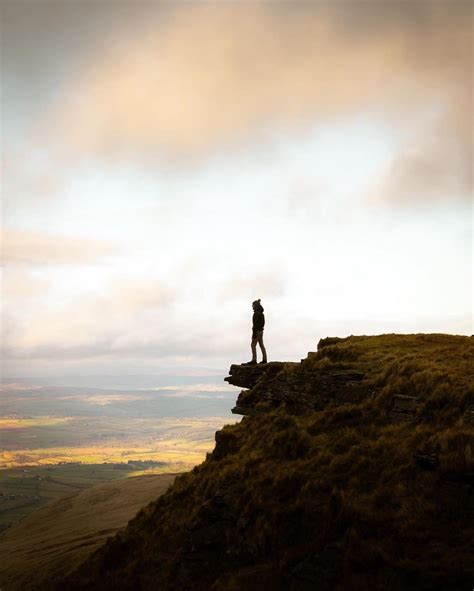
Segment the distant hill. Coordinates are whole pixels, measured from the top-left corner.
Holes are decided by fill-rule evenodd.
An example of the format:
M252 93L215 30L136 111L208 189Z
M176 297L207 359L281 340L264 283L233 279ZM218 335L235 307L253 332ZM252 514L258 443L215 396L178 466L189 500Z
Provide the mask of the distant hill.
M459 336L418 334L324 339L301 363L272 363L260 366L232 366L229 382L248 388L239 395L235 411L245 415L242 421L216 432L216 447L202 465L179 477L165 494L139 511L126 528L105 543L74 572L37 589L104 591L260 591L351 590L420 591L472 589L474 578L474 338Z
M175 473L132 477L98 485L80 492L66 496L39 509L0 535L0 586L3 591L29 589L33 581L35 586L41 587L48 584L51 579L64 576L80 564L109 537L113 535L121 528L144 506L162 494L175 479Z

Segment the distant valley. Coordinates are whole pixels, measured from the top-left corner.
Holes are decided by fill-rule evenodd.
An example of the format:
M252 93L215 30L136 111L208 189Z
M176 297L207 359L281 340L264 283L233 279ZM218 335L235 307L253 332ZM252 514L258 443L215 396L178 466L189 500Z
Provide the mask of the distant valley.
M0 530L8 527L47 502L99 483L142 474L176 473L188 470L202 461L214 445L214 433L226 423L235 423L237 419L229 410L235 397L235 389L222 382L222 375L199 375L195 376L93 376L82 380L82 386L65 385L81 381L74 377L55 378L50 386L45 378L19 379L3 379L0 400ZM123 389L111 386L123 381ZM94 383L111 387L96 387Z

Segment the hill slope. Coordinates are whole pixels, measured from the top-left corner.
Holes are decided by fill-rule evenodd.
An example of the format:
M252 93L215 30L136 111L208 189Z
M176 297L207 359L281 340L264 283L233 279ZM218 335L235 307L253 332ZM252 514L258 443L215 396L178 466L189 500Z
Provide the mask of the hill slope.
M473 554L474 548L473 456L474 440L474 338L445 335L384 335L376 337L355 337L321 340L318 350L299 363L262 365L256 380L253 368L240 367L240 382L250 376L254 387L240 394L236 410L248 416L216 433L216 447L204 463L177 479L167 493L140 511L124 530L110 540L71 576L57 584L56 589L119 590L306 590L422 590L471 589L474 578Z
M41 587L53 578L64 576L79 565L95 550L127 523L140 509L165 491L175 478L174 473L133 477L101 484L59 499L34 512L6 531L0 538L0 587L6 591L17 589L26 590L32 584Z

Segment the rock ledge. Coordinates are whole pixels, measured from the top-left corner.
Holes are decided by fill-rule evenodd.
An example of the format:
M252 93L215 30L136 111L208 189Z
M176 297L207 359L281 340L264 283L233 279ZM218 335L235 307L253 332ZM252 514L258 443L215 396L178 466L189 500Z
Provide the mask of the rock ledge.
M279 372L288 363L282 362L269 362L271 363L250 365L244 364L232 364L229 371L229 376L225 378L225 381L232 385L249 389L254 387L260 379L263 376L269 373L273 374Z

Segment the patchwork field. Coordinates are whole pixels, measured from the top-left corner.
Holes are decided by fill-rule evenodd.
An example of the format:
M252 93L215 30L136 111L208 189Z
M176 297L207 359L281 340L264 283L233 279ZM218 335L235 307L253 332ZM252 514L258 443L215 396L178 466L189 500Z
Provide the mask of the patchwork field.
M196 377L193 385L188 375L181 384L179 376L171 384L168 376L165 385L136 390L125 390L84 387L56 386L4 380L0 398L0 530L5 529L43 505L68 493L80 491L98 483L139 475L183 472L202 462L214 446L214 433L226 424L236 422L236 417L229 412L235 397L235 389L222 382L222 376L208 376L205 384L202 377Z
M65 418L45 417L27 419L11 417L0 422L0 436L2 440L2 448L0 452L0 468L8 468L21 466L41 466L66 462L98 463L113 462L126 462L130 460L150 460L166 462L176 468L186 469L200 461L211 448L214 432L230 420L222 417L212 417L193 419L169 418L161 419L106 417L69 417Z

